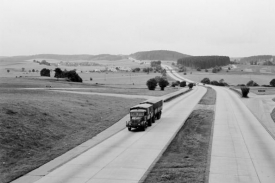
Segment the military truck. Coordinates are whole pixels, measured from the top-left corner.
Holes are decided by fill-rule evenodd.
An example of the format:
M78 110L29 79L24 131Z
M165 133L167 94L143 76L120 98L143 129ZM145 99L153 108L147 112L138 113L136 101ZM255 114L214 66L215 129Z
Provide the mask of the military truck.
M151 104L153 107L153 115L152 122L154 123L156 119L160 119L161 117L163 105L163 100L161 99L151 99L147 100L143 102L140 103L143 104Z
M130 121L127 121L126 123L126 127L128 127L128 130L131 131L131 128L140 128L143 132L148 127L146 126L151 126L152 122L152 119L154 115L153 108L154 107L150 104L139 104L130 108Z

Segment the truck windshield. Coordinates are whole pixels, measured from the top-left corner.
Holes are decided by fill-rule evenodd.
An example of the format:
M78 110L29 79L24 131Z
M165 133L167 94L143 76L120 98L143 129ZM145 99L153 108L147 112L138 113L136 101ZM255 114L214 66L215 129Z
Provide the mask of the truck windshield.
M133 117L140 117L144 116L144 113L142 112L132 112L129 114Z

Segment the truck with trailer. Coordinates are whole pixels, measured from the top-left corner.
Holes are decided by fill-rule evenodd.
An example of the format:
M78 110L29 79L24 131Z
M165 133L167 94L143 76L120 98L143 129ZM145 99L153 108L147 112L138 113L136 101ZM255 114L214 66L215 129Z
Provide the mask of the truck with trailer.
M154 115L153 108L154 107L150 104L139 104L130 108L130 121L127 121L126 124L126 128L127 126L129 131L131 131L132 128L140 128L143 132L148 127L146 126L151 126L152 122L152 119Z
M143 104L151 104L153 107L153 115L152 122L154 123L156 119L160 119L161 117L163 105L163 100L161 99L156 98L154 99L150 99L140 103Z

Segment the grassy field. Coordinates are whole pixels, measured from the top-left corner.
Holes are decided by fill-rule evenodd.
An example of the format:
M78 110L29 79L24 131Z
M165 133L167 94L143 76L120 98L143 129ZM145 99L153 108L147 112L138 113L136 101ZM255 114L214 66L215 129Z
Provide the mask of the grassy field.
M205 109L197 109L199 110L194 110L186 121L184 125L178 133L154 167L148 175L144 183L158 183L163 182L167 183L184 182L188 183L193 182L207 182L209 164L208 160L211 137L212 125L214 118L214 111ZM215 104L216 97L216 93L213 89L209 89L199 104L204 105L211 105Z
M38 90L30 90L6 89L0 88L1 95L0 102L0 170L0 183L8 182L28 172L33 169L38 167L71 149L81 143L91 138L116 122L128 113L130 107L139 103L143 99L128 99L113 97L56 93Z

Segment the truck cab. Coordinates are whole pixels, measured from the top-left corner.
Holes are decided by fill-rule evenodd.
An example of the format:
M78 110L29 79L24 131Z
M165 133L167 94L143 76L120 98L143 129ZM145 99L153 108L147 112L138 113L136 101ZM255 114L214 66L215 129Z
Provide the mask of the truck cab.
M131 128L139 128L143 130L143 131L148 127L146 126L151 126L153 114L153 109L152 105L148 104L140 104L130 108L130 121L127 121L126 123L126 127L128 127L128 130L131 131Z

